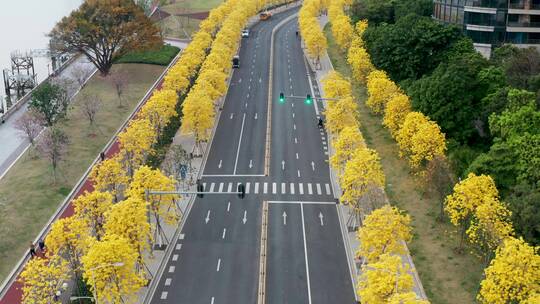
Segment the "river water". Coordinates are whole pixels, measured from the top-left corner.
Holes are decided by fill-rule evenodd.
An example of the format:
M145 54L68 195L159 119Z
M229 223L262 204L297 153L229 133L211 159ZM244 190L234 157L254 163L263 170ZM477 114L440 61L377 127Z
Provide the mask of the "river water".
M11 67L10 54L15 51L19 51L24 52L35 49L46 49L48 45L48 38L46 35L62 17L67 15L81 4L83 0L0 0L0 70ZM38 82L47 77L49 73L52 69L49 58L41 57L34 57L34 65ZM0 96L4 99L5 94L3 77L0 71Z

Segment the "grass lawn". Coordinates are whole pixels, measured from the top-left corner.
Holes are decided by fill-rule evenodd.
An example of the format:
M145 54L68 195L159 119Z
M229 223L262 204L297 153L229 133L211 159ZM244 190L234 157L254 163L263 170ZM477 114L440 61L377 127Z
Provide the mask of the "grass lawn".
M77 99L72 103L66 121L59 123L68 135L70 142L66 159L60 166L58 182L54 185L50 163L38 157L35 149L29 149L26 153L0 182L0 281L4 280L15 264L27 250L29 242L33 240L80 178L94 159L132 111L134 107L144 95L164 69L164 66L137 64L119 64L113 66L112 73L125 73L129 83L124 91L122 106L120 107L113 88L108 80L96 74L88 83L82 92L100 96L103 102L101 107L97 114L97 125L90 129L88 121L82 113Z
M442 223L435 221L438 213L438 198L429 197L423 193L421 183L411 174L406 160L399 158L397 145L388 132L381 124L382 117L373 115L365 104L366 96L366 88L355 83L353 87L355 96L358 100L361 124L361 130L369 147L377 150L381 158L381 162L387 179L386 190L391 203L406 211L411 215L414 235L413 239L409 245L412 257L426 292L431 302L436 304L451 303L473 303L476 295L483 271L482 266L478 259L468 253L456 254L454 250L457 244L454 227L446 222ZM335 69L350 78L351 72L343 54L335 43L328 26L325 30L329 46L329 54Z
M192 34L198 30L200 20L181 16L173 16L176 14L182 14L200 12L208 11L222 3L224 0L169 0L169 4L162 6L162 9L172 15L166 18L160 22L160 27L161 25L165 37L180 38L189 38Z

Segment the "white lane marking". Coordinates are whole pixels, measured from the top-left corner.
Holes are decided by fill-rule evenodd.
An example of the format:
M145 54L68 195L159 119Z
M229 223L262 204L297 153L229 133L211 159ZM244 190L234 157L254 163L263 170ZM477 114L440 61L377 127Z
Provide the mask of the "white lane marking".
M182 246L182 244L176 244L175 250L180 250Z
M183 240L185 236L185 234L180 234L179 237L180 240Z
M258 118L258 113L255 113L254 119L257 120Z
M291 103L291 105L294 109L294 103Z
M246 224L247 220L247 210L245 210L244 213L244 215L242 220L243 224Z
M299 159L299 156L297 152L296 155L296 159Z
M172 258L172 261L177 261L179 256L178 254L174 254Z
M326 145L327 144L326 141L321 142L324 144L322 145Z
M263 191L264 194L267 194L267 182L264 182Z
M211 300L211 304L214 304L214 297L212 297Z
M326 155L328 155L328 152L326 151L323 153Z
M223 231L222 235L222 239L225 239L226 232L226 228L224 228Z
M315 165L314 161L311 162L312 170L315 171Z
M331 195L330 185L327 183L325 185L326 193L327 195Z
M301 177L300 172L301 171L297 170L297 176L300 177Z
M306 273L308 292L308 303L310 304L312 303L311 294L310 280L309 273L309 265L307 251L305 228L305 227L303 204L300 204L301 210L302 227L303 239L304 250L306 269Z
M208 188L206 188L206 183L203 183L203 191Z
M323 146L323 149L326 150L328 149L327 146Z
M167 299L168 294L169 293L165 291L163 292L162 293L160 299L164 300Z
M211 210L208 210L207 213L205 220L205 222L207 225L210 219L210 216Z
M299 191L300 195L303 195L304 194L303 183L299 183Z
M278 184L274 183L272 185L272 194L276 194L277 190L277 185Z
M227 207L227 212L231 211L230 210L231 203L229 200Z
M295 113L293 111L292 116L294 119L295 117Z
M259 83L262 83L262 78L259 78Z
M171 278L167 278L164 285L166 286L170 286L172 281L172 279Z
M249 92L248 94L247 92L247 98L251 97L250 96Z
M290 183L290 190L291 194L295 194L295 192L294 183Z
M238 84L239 83L241 83L242 82L242 78L239 78Z
M245 105L246 109L248 107L248 103L246 101ZM244 115L245 117L245 112Z
M291 84L290 87L291 92L293 88Z
M229 183L228 186L227 192L232 192L232 183Z
M252 78L251 77L249 81L252 82Z
M300 201L297 200L293 201L268 201L269 204L299 204L303 205L307 204L312 205L334 205L335 207L336 203L334 202L324 202L318 201L320 202L310 201Z
M174 273L175 269L175 266L170 266L169 269L168 273L169 272L170 273Z
M311 93L311 96L315 96L314 90L313 89L313 85L311 80L311 76L310 78L308 73L308 80ZM316 115L320 115L318 107L317 100L314 101L316 102L313 102L315 109ZM306 59L304 55L304 62L306 70L306 71L310 70L308 68L308 64Z
M248 194L250 193L250 184L252 183L248 182L246 184L245 193Z
M249 168L251 169L253 166L252 158L251 160L250 158Z
M230 118L231 119L233 119L234 115L234 113L231 113Z
M222 181L219 186L218 192L223 192L223 188L224 184Z
M284 211L282 215L283 219L283 225L286 225L286 221L287 215L285 211Z
M295 136L295 144L299 143L298 142L298 140Z
M311 195L313 194L312 188L312 184L310 183L306 184L308 185L308 194Z
M248 90L252 89L251 88L250 84L249 86L248 84Z
M286 194L286 183L282 183L281 186L281 192L282 194Z
M293 129L296 130L296 124L293 124Z
M259 182L255 183L255 186L254 193L257 194L259 193L259 183L257 183Z
M221 259L219 257L216 270L218 273L220 270L221 263Z
M323 194L322 193L321 187L319 183L316 184L317 190L317 194L319 195Z
M213 192L215 185L215 183L211 183L210 187L209 192Z

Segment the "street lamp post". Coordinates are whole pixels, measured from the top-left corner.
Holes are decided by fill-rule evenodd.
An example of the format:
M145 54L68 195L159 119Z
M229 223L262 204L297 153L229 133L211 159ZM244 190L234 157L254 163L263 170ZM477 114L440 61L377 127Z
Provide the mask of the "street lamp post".
M95 279L95 270L100 269L106 267L121 267L125 264L122 262L115 262L117 263L113 263L100 265L90 269L91 275L92 273L92 278L94 290L94 299L96 304L98 304L98 297Z

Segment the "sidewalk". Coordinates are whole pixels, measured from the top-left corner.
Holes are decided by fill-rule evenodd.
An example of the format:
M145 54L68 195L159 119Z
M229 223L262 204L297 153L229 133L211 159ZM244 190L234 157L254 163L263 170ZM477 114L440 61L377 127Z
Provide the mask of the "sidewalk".
M356 236L356 231L349 231L348 227L345 228L348 238L344 240L349 260L350 267L353 271L354 286L357 287L357 278L361 273L360 262L355 258L357 250L360 244ZM324 95L323 92L321 81L328 73L334 69L330 59L326 52L320 59L320 69L315 69L314 65L306 54L306 59L309 63L310 69L310 74L316 78L315 91L316 95L318 90L321 96ZM409 253L402 256L403 263L408 265L410 269L410 273L413 277L414 281L414 286L413 288L418 297L422 299L427 299L426 295L412 259ZM341 195L341 190L338 181L337 173L331 167L330 172L335 195L337 200ZM341 204L338 206L342 224L346 224L347 221L345 217L349 214L351 208ZM323 15L319 17L319 22L322 29L328 22L328 17ZM329 158L334 152L331 142L332 142L332 138L328 135L329 141ZM386 202L389 202L385 194L384 194ZM323 101L323 106L326 106L326 102Z
M28 105L28 101L19 101L24 103L7 118L3 124L0 124L0 141L1 145L0 152L0 180L4 176L11 167L30 145L27 139L21 136L21 132L15 128L15 121L27 111ZM88 60L85 56L80 56L70 63L55 77L50 77L43 81L47 81L50 79L58 79L65 78L71 81L73 81L74 85L70 87L68 93L72 96L71 99L78 93L81 88L73 76L73 71L80 68L87 69L91 71L86 81L90 79L97 69Z

